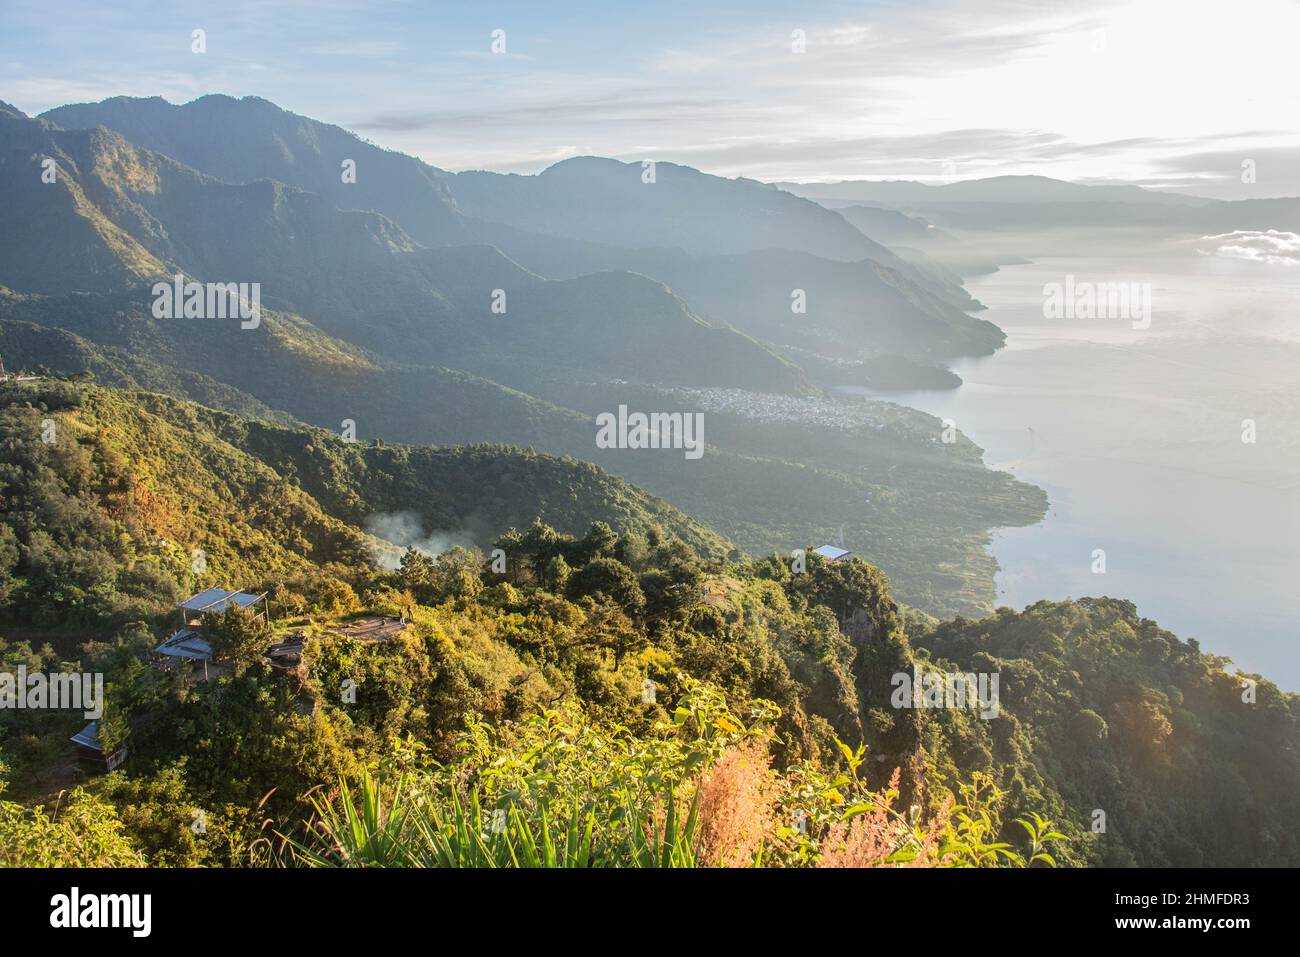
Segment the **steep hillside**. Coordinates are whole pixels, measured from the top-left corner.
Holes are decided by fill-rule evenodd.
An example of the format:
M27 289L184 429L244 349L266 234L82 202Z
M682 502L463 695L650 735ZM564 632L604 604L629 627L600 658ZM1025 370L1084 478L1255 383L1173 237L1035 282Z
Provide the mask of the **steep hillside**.
M1045 498L1039 490L984 467L978 449L968 442L937 444L941 423L929 416L889 404L733 390L670 389L562 373L563 358L525 365L508 356L475 362L486 378L448 369L395 365L324 335L297 317L267 311L258 329L240 330L234 322L153 319L136 296L54 298L0 295L0 328L24 328L5 337L24 346L12 356L16 365L44 365L66 375L95 370L109 384L137 386L175 376L158 390L254 414L262 405L338 433L350 419L359 438L423 444L507 443L591 461L703 519L742 547L758 553L787 551L808 540L841 540L888 571L905 601L937 614L980 614L992 610L994 564L985 551L988 528L1037 521L1044 512ZM595 415L623 404L635 409L700 411L708 450L700 461L685 461L680 450L601 449L595 445ZM54 362L31 332L30 322L70 332L84 340L78 351L55 350L65 361ZM122 354L141 357L130 368L148 364L151 375L123 371ZM105 356L88 356L86 342L105 348ZM502 386L497 381L514 382L523 392ZM594 285L601 276L575 282Z
M0 243L0 283L31 291L108 290L162 274L165 266L157 257L95 205L83 186L79 160L85 152L78 149L90 134L58 140L49 125L13 112L0 114L0 208L4 209L5 242Z
M1110 866L1278 866L1295 861L1300 851L1293 824L1300 809L1300 697L1283 692L1259 675L1232 674L1225 659L1203 653L1195 640L1184 641L1139 615L1133 603L1108 597L1036 604L1018 614L1003 608L992 619L947 622L913 642L947 670L1000 673L1004 719L964 723L958 732L966 766L986 767L1021 806L1066 811L1078 834L1087 836L1089 861ZM1092 833L1100 820L1105 833Z
M0 532L6 618L21 624L107 627L135 614L160 612L185 589L228 582L250 586L334 563L365 567L371 555L362 527L368 517L399 509L418 516L423 536L442 532L468 543L486 543L512 525L525 526L539 517L571 532L603 520L631 530L662 529L708 551L726 547L720 538L671 507L590 465L502 447L437 450L346 442L318 429L281 429L161 396L49 380L1 387L4 530ZM191 567L192 550L202 549L204 570Z
M288 413L274 409L244 392L201 373L164 365L127 349L101 345L59 328L29 322L0 319L0 356L4 357L11 371L26 369L41 373L88 379L111 386L158 392L250 417L289 424L295 421ZM0 298L11 295L0 286Z
M3 492L5 619L20 624L110 628L134 616L158 614L190 587L232 581L253 583L275 575L301 574L317 563L366 561L367 550L360 534L326 513L306 493L264 465L214 437L159 418L138 395L52 381L0 387L4 468Z
M995 326L965 314L981 307L962 287L960 278L924 256L904 250L891 252L892 266L870 259L846 263L786 249L768 249L722 256L692 256L679 249L636 248L555 238L543 239L524 231L497 232L492 241L515 261L548 278L569 278L605 270L629 270L659 279L700 314L777 345L801 341L813 348L820 329L844 329L851 352L882 354L888 345L918 357L951 357L983 353L999 346L1004 338ZM802 288L809 307L803 314L792 310L792 295Z
M0 323L6 328L34 323L69 333L106 351L95 357L83 346L74 352L28 337L13 357L30 366L43 365L67 375L90 370L114 385L139 385L235 411L255 411L215 392L207 383L217 382L267 407L319 426L340 429L345 418L355 423L358 436L447 444L493 441L565 451L587 441L587 423L578 415L464 372L435 367L398 366L321 333L302 319L266 310L257 329L240 329L234 320L154 320L142 291L111 296L44 297L0 294ZM135 356L127 366L106 356ZM144 379L137 370L144 364L154 371Z

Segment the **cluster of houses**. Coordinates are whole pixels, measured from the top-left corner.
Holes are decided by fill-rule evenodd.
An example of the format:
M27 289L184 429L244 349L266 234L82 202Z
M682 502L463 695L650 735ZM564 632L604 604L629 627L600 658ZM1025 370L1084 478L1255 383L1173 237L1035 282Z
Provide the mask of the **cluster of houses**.
M38 375L21 373L10 373L5 368L2 355L0 358L0 383L13 382L29 382L41 380L43 377Z
M843 397L820 398L798 397L774 393L763 393L734 388L680 388L672 391L703 411L736 416L764 424L808 426L857 433L869 428L880 433L899 428L900 415L884 403L876 401L856 401Z
M222 673L226 666L214 660L214 650L203 629L203 615L223 612L232 606L249 609L268 627L270 619L266 594L253 594L213 587L200 592L178 605L179 628L154 650L160 664L188 663L196 674L201 671L205 681ZM383 642L404 630L409 623L407 618L378 616L358 619L332 630L335 634L374 642ZM268 646L263 658L273 667L287 673L297 673L308 638L308 631L301 629L276 640Z
M163 667L187 669L192 676L207 681L224 673L229 666L215 658L213 645L204 632L203 615L211 613L221 613L233 606L249 609L268 627L270 619L266 593L254 594L214 587L195 594L178 605L179 623L177 629L154 650L155 663ZM98 736L98 721L89 724L70 739L83 763L99 771L111 771L125 760L128 750L123 746L106 755ZM309 635L305 628L276 639L267 648L263 658L277 671L301 677L302 657ZM359 619L334 629L334 633L376 643L386 641L406 628L409 623L407 618L378 616Z

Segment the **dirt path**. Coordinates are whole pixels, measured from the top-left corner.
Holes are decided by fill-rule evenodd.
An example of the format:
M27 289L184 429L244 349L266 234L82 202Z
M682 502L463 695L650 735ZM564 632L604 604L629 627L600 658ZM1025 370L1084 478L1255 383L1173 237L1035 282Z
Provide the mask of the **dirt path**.
M44 805L49 806L58 801L60 792L68 791L85 781L85 776L74 753L66 755L62 755L45 767L34 773L21 794L16 794L11 797L28 806Z

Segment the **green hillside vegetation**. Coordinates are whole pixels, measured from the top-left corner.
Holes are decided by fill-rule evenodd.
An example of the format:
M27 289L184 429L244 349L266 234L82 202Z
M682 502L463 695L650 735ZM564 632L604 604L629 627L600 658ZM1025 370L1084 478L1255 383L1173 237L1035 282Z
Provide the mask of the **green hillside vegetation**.
M1242 677L1110 598L1046 604L977 621L936 623L897 607L884 574L862 561L748 559L675 509L587 465L500 448L441 450L342 442L321 430L281 428L155 395L52 382L4 387L0 543L5 668L100 670L109 687L100 740L130 747L125 767L87 780L71 770L68 738L81 715L49 710L0 712L0 844L4 863L354 865L794 866L1193 863L1295 864L1300 856L1287 831L1296 813L1298 699L1259 679L1255 704L1241 702ZM275 632L306 631L305 668L285 675L242 651L207 684L147 663L181 593L216 582L269 593ZM1000 714L985 721L971 708L896 708L893 676L920 667L998 673ZM377 566L361 519L397 508L415 512L424 533L479 525L481 549L452 548L433 557L410 548L391 571ZM414 619L391 640L375 644L345 632L355 615L406 615ZM209 627L257 639L253 624L234 612ZM190 548L204 548L207 570L196 578ZM1108 812L1105 834L1091 830L1096 808ZM42 442L43 419L54 419L56 441Z
M158 392L199 402L205 405L268 421L288 423L295 421L288 413L275 410L244 392L201 373L167 366L126 349L97 344L63 329L22 321L0 320L0 356L6 357L12 368L27 369L47 375L56 373L119 387ZM12 295L0 286L0 300Z
M233 321L157 320L149 314L145 292L100 296L43 297L0 292L0 324L13 362L33 367L41 365L65 375L91 371L108 385L141 386L243 414L272 419L290 419L338 429L345 418L356 422L358 435L447 445L491 441L565 451L587 444L588 423L578 415L462 371L388 363L358 347L326 335L299 317L265 309L258 329L240 330ZM55 330L79 336L83 343L74 352L59 343ZM50 329L49 337L36 337L28 324L37 322ZM219 393L209 382L225 383L230 394Z
M368 515L399 507L426 515L425 532L465 531L468 521L483 540L539 516L566 530L584 528L594 521L614 521L633 529L666 526L702 549L723 550L723 540L669 506L587 464L506 448L419 449L346 442L320 430L289 430L245 420L155 394L125 392L69 383L50 382L3 387L6 494L6 607L25 624L114 625L167 608L182 594L218 581L264 582L336 563L351 566L370 562L370 548L358 528ZM203 551L205 571L193 572L193 550ZM320 495L325 507L303 488L304 483Z
M1006 726L974 724L960 732L966 753L979 755L1016 804L1036 806L1050 816L1067 807L1100 809L1106 813L1107 832L1094 844L1093 859L1108 866L1293 866L1300 851L1293 825L1300 810L1300 753L1297 748L1300 696L1283 692L1259 675L1233 673L1227 659L1202 652L1195 640L1184 641L1138 614L1132 602L1101 597L1070 602L1039 602L1018 615L1004 608L988 620L947 622L913 643L947 668L1001 672L1004 706L1012 714Z
M287 416L334 431L352 419L361 438L420 444L505 443L594 462L695 515L751 553L788 552L806 542L845 539L851 548L887 570L905 601L938 615L981 614L992 609L994 564L985 551L988 528L1033 522L1044 514L1045 497L1039 490L984 467L979 449L963 437L953 445L935 442L943 427L935 418L891 404L822 399L807 413L778 422L745 413L752 406L798 409L813 399L738 392L737 412L720 412L696 394L529 370L509 358L477 364L484 376L451 369L396 364L324 333L300 317L265 309L258 329L239 330L233 322L153 319L143 293L49 297L0 291L0 347L15 367L42 365L66 376L91 370L107 385L148 388L247 415L281 421ZM644 409L705 409L707 453L700 461L684 463L678 451L645 454L595 448L594 416L621 403ZM877 425L838 426L838 420L856 416ZM31 322L50 328L50 342L34 334ZM69 333L82 339L74 350L58 337Z

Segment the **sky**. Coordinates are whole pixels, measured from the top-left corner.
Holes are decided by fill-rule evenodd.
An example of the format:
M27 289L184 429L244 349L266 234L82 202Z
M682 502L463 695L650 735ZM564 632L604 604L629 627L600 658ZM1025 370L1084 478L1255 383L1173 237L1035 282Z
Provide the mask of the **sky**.
M120 0L0 0L0 98L29 113L115 95L160 96L178 104L207 93L262 96L289 110L343 126L380 145L413 154L441 168L534 172L572 155L682 162L716 174L769 180L914 179L930 183L1027 172L1082 182L1122 181L1225 199L1300 194L1300 83L1296 82L1300 0L1150 0L1118 3L999 0L780 3L764 0L741 2L420 2L412 0L237 0L215 3ZM204 30L206 51L193 52L194 30ZM504 51L493 52L494 31L503 31ZM1246 162L1255 181L1242 182Z

